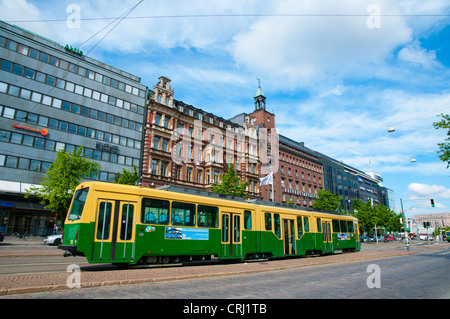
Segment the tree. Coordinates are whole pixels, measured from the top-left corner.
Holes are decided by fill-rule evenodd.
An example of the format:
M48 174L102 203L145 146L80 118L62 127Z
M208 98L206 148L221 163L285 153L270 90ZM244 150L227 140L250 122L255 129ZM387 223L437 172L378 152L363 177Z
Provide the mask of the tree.
M362 203L362 201L356 198L353 203L353 207L354 215L358 220L359 226L361 229L361 233L367 232L371 232L371 231L375 226L376 223L378 227L379 218L376 216L374 208L369 200L367 203Z
M117 180L113 183L128 185L136 185L139 181L139 176L135 165L133 165L133 172L123 169L122 173L118 172L117 174L118 176Z
M91 161L82 156L83 146L76 151L75 149L72 153L67 153L64 149L57 152L55 161L51 164L49 169L41 183L41 187L37 187L33 186L26 190L25 197L34 196L41 199L40 203L46 205L45 208L60 213L65 217L69 208L75 188L79 185L82 179L86 177L90 177L92 172L96 174L101 167L97 162Z
M379 204L375 206L375 207L378 214L380 216L381 222L380 226L386 227L386 231L391 232L400 231L403 225L403 224L400 223L401 214L397 214L392 210L385 206L381 204Z
M449 130L447 134L449 137L444 140L447 142L442 143L438 143L439 148L440 149L436 152L441 155L439 157L441 161L446 162L447 162L447 168L449 168L450 164L450 115L446 114L448 115L441 114L442 120L438 122L434 122L433 125L435 129L439 129L440 128Z
M362 203L362 201L358 199L354 199L353 208L355 213L354 216L358 219L359 225L361 228L361 233L366 232L371 233L374 227L380 228L385 227L387 231L391 232L396 231L400 231L403 225L400 223L400 219L401 215L396 213L384 205L380 204L373 206L369 200L367 203Z
M340 206L342 198L342 197L339 196L334 194L327 190L319 190L318 193L319 199L316 200L313 205L313 208L317 209L321 209L333 211L337 211Z
M240 182L240 178L236 173L234 169L232 164L228 164L228 173L219 176L221 183L213 185L212 193L213 192L221 194L237 196L247 198L248 194L245 191L246 187L248 186L249 182Z

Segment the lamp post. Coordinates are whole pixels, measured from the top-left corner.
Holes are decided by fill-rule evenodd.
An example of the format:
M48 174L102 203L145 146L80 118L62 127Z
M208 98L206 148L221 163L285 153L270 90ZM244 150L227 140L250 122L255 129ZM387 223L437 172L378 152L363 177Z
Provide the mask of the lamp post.
M406 247L407 251L410 251L410 247L408 234L407 227L407 223L403 207L403 202L401 198L400 197L401 207L402 215L403 219L403 223L405 231L405 235Z

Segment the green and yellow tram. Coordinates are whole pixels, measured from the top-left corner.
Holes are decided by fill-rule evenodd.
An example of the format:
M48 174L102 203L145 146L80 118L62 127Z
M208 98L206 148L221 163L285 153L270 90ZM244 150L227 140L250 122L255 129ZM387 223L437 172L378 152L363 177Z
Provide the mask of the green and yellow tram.
M334 253L338 251L360 251L357 219L353 217L278 206L269 203L253 202L223 198L217 194L193 190L183 189L179 192L98 182L84 182L77 187L64 226L63 241L59 248L65 250L64 256L85 256L90 263L139 264L167 263L206 259L216 256L219 260L235 260L308 255Z

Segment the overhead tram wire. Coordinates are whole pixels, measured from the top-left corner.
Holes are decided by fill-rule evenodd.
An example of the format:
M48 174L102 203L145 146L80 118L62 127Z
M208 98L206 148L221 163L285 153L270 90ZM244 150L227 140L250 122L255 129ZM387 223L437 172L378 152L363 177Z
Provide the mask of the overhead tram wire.
M175 15L164 15L146 16L124 17L123 19L131 20L134 19L150 19L195 18L219 18L226 17L224 18L243 17L365 17L370 16L370 13L362 14L354 14L316 13L244 13L242 14L197 14ZM419 17L417 18L425 17L450 17L450 14L380 14L380 17ZM12 23L28 23L51 22L66 22L68 19L39 19L35 20L11 20L5 22ZM108 17L96 17L92 18L80 18L81 21L115 20L118 18Z
M395 138L399 138L403 137L422 131L427 130L433 127L425 126L427 127L422 127L410 130L404 133L399 136L394 137L387 135L374 140L370 142L363 143L364 146L373 145L371 144L381 143L394 140ZM439 105L437 109L431 110L427 113L423 113L417 116L401 121L391 124L393 126L403 123L421 118L426 118L437 115L432 112L440 112L450 108L446 103ZM347 149L347 151L358 149L362 146L360 145ZM336 151L329 154L330 156L336 154L340 153L340 151ZM381 130L383 127L380 126L378 129ZM445 107L441 108L442 105L446 105ZM359 141L354 141L357 142Z
M137 6L141 4L144 0L141 0L134 6L105 27L92 36L81 44L80 46L84 45L86 43L97 35L111 25L116 21L119 20L100 40L86 53L88 54L96 47L122 22Z
M118 21L102 38L98 41L97 42L86 54L87 55L95 49L113 30L132 12L137 6L141 4L144 0L140 0L137 4L120 15L119 17L114 18L110 18L115 20L110 23L97 32L82 43L81 42L80 47L88 42L107 28L113 24L117 21ZM68 69L63 76L60 78L64 80L70 72ZM57 86L53 86L48 92L47 90L47 94L50 94L56 87ZM27 112L32 112L36 107L39 103L37 102L30 111ZM81 60L80 60L75 63L73 63L77 66L83 61ZM34 79L30 79L26 84L27 86ZM25 121L26 123L26 118Z

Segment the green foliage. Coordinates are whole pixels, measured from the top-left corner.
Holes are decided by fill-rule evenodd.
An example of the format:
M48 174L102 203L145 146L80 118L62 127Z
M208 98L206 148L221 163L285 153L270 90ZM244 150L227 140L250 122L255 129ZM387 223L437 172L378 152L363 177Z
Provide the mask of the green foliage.
M41 199L40 203L46 205L45 208L63 214L67 214L75 188L79 185L82 179L86 177L90 177L91 173L96 173L101 167L97 162L91 161L82 156L83 146L78 151L74 150L71 154L61 150L57 152L55 161L51 164L49 169L41 183L41 187L30 187L26 192L25 197L34 196Z
M136 185L139 181L139 176L135 165L133 165L133 172L123 169L122 173L118 172L117 174L118 176L117 180L113 183L128 185Z
M340 207L340 202L343 198L339 196L334 194L327 190L319 190L318 193L319 199L316 200L313 205L313 208L318 209L322 209L326 210L335 211Z
M234 169L232 164L229 164L227 173L223 175L219 176L221 183L213 185L212 193L213 192L221 194L237 196L247 198L248 194L245 191L246 187L248 186L249 182L240 182L240 178L236 173Z
M447 168L449 168L450 164L450 115L446 114L448 115L441 114L442 120L438 122L434 122L433 125L435 129L440 129L440 128L449 130L447 134L449 137L444 140L447 142L442 143L438 143L439 149L440 150L436 152L441 155L439 157L441 161L446 162L447 162Z
M370 202L364 203L358 199L355 199L353 204L354 214L355 217L358 218L360 229L361 227L361 233L366 232L371 232L374 227L380 228L385 227L387 232L391 232L400 231L403 225L400 222L401 214L397 214L392 210L383 205L379 204L372 206Z

